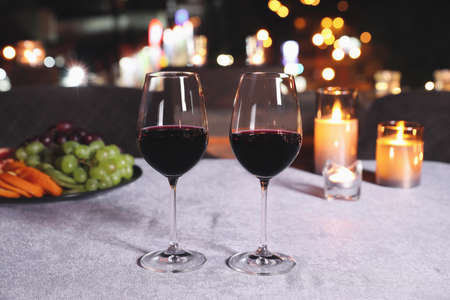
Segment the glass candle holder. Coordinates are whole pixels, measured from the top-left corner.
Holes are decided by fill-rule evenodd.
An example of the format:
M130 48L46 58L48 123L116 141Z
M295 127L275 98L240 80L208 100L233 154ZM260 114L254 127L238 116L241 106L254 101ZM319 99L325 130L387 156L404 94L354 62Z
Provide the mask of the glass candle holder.
M377 97L381 97L390 94L399 94L401 91L401 72L397 71L387 70L380 70L374 74L376 94Z
M382 185L394 187L409 188L420 184L420 179L423 157L423 126L418 123L402 121L387 121L378 124L378 135L376 143L376 183Z
M362 166L362 162L358 160L353 163L349 166L343 166L328 160L325 165L322 172L324 179L324 195L327 200L359 200L361 191Z
M314 124L314 156L316 173L321 173L327 160L331 160L335 163L345 166L352 164L356 159L357 155L358 121L355 115L355 108L357 92L353 90L336 87L327 87L318 90L316 100L316 114Z

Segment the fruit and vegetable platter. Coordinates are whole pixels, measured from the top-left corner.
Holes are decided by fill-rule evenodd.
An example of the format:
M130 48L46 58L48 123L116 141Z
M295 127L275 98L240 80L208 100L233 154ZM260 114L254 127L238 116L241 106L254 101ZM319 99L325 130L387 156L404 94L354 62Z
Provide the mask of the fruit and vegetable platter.
M22 200L28 198L32 200L46 198L70 198L97 193L118 187L135 180L142 174L142 170L134 164L134 159L132 155L122 152L118 146L113 144L106 144L100 136L93 134L82 128L75 128L71 122L60 122L39 136L28 139L15 149L5 148L0 148L0 201L5 198Z

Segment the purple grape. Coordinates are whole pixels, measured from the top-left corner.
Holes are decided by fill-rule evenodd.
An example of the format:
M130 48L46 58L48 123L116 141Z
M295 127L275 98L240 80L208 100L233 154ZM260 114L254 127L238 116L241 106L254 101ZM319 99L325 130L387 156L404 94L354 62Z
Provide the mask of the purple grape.
M93 136L92 134L89 134L85 135L82 139L82 143L88 145L93 141Z
M67 137L64 135L57 135L56 140L55 140L57 144L61 145L65 143L67 141Z
M80 137L77 133L73 132L74 133L70 133L69 137L68 135L68 140L73 141L79 142L80 141Z
M73 124L71 122L65 121L61 121L63 122L59 122L56 126L56 130L59 132L66 132L70 131L73 127Z
M49 146L53 141L53 137L52 136L48 134L46 134L42 135L39 139L39 141L45 145L45 146Z

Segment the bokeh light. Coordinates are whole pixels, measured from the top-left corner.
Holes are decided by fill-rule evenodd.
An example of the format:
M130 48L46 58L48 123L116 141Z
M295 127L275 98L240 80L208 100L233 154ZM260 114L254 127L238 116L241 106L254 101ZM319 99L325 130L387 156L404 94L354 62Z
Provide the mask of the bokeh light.
M342 49L338 48L337 48L332 51L332 58L337 61L341 61L344 57L345 55L345 53Z
M313 44L317 46L319 46L323 44L324 43L324 39L322 35L319 33L317 33L313 35L312 40Z
M333 35L333 31L332 33L331 29L327 28L324 28L321 32L321 34L325 40L329 38Z
M287 17L289 13L289 9L285 6L282 5L278 10L277 13L281 18L283 18Z
M297 17L294 22L294 26L297 30L301 30L305 28L307 23L306 24L306 19L302 17Z
M264 48L268 48L271 47L272 43L272 40L269 36L267 39L263 41L263 46Z
M348 10L349 6L348 2L344 0L340 1L339 1L337 5L337 9L341 12L344 12Z
M284 73L292 75L298 75L303 73L304 69L304 68L303 64L299 63L290 63L286 64L283 71L284 71Z
M257 31L257 35L256 35L258 40L264 41L268 39L269 37L269 32L265 29L261 29Z
M69 68L66 76L63 80L62 85L68 87L74 87L78 86L83 85L86 83L87 79L87 73L83 67L78 65L74 65Z
M175 12L175 24L180 25L181 25L189 19L189 12L185 9L180 9Z
M0 81L6 79L7 75L5 70L1 68L0 69Z
M434 89L435 87L435 86L434 82L430 81L427 81L425 84L425 89L428 91L430 91Z
M339 29L343 27L344 26L344 22L343 18L339 17L335 17L337 18L334 18L333 23L333 27L337 29Z
M268 3L268 5L269 9L275 12L277 12L280 7L281 7L281 3L277 0L270 0Z
M2 52L4 57L9 60L13 59L16 55L16 51L14 47L10 46L5 46Z
M299 53L299 46L298 42L292 40L288 40L282 44L282 53L285 60L290 62L295 61L296 61Z
M335 41L335 39L334 35L332 35L330 36L325 39L324 38L324 43L327 45L333 45Z
M217 61L218 65L223 66L229 66L233 64L234 63L234 59L232 55L226 54L221 54L217 56Z
M360 48L355 47L350 49L349 54L350 58L355 59L359 58L361 54L361 52Z
M321 26L325 28L328 28L332 26L333 22L331 18L327 17L326 17L322 19L321 22Z
M47 56L46 58L45 56L43 63L45 67L50 68L54 67L56 63L55 59L53 57L49 56Z
M330 67L325 67L322 72L322 76L324 80L331 81L335 76L335 70Z
M368 32L363 32L362 34L361 32L360 39L362 43L369 43L371 41L372 37L370 33Z

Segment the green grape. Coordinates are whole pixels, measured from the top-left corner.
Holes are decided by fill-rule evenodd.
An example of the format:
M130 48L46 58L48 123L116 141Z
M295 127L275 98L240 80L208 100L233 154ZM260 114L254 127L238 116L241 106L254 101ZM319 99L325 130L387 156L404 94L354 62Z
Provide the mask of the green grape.
M73 176L75 181L79 183L84 183L87 179L87 174L85 170L81 167L77 167L73 172Z
M127 180L132 178L133 174L133 167L129 165L127 166L126 167L121 169L121 172L122 178L127 179Z
M70 154L63 156L63 157L61 161L61 169L64 173L69 174L70 174L76 169L78 165L78 161L76 157L74 155Z
M100 162L100 167L104 168L105 170L108 174L112 174L117 169L116 166L115 161L112 159L108 159L108 160Z
M97 179L91 178L87 180L85 184L85 187L87 191L96 191L98 189L99 185L99 183Z
M96 167L91 167L89 171L89 176L92 178L99 180L103 179L106 175L107 177L107 173L103 168L99 166L94 166Z
M107 148L105 147L101 148L96 151L95 157L99 162L107 160L109 157L109 152Z
M95 152L99 149L105 146L104 145L104 144L102 140L94 140L96 141L92 141L89 145L89 149L90 147L91 152Z
M72 141L66 141L62 146L63 151L65 154L69 154L73 153L76 148L80 145L78 142Z
M106 189L108 188L108 184L106 182L102 181L100 181L98 185L98 188L104 190L102 189Z
M114 158L115 165L117 169L121 169L127 166L128 165L126 160L125 156L121 154Z
M90 156L90 148L86 145L80 145L75 148L74 153L78 158L83 159L88 159Z
M25 147L25 149L28 155L35 154L37 154L41 152L45 147L42 143L38 141L33 141L35 142L32 142Z
M109 145L105 147L108 151L109 155L110 158L114 158L118 156L120 154L120 150L118 146L111 144L113 145Z
M102 183L104 183L107 189L108 188L109 188L113 186L113 182L110 176L106 175L103 179L100 180L100 189L105 189L103 188L102 187Z
M118 171L116 171L110 175L112 182L114 186L119 184L121 180L121 173L118 169Z
M15 155L18 160L24 161L27 157L28 156L26 150L22 147L21 147L16 150Z
M134 164L134 157L132 155L128 154L123 154L123 156L127 164L133 166Z
M40 162L40 158L38 154L31 154L33 155L29 155L25 161L26 164L33 167L38 166Z

